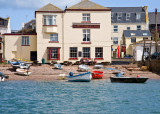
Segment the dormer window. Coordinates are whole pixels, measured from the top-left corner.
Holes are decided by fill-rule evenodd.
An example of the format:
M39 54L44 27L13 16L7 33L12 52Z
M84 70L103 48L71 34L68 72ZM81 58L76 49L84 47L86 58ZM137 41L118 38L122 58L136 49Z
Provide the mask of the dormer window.
M147 36L149 34L147 33L143 33L143 36Z
M141 18L141 14L140 13L136 13L136 20L140 20Z
M126 13L126 20L130 20L130 13Z
M90 20L90 14L82 14L82 20L86 22L89 22Z
M131 33L131 36L135 36L135 33Z
M122 18L122 13L117 13L117 20L121 20Z
M113 17L114 13L111 13L111 20L113 20Z

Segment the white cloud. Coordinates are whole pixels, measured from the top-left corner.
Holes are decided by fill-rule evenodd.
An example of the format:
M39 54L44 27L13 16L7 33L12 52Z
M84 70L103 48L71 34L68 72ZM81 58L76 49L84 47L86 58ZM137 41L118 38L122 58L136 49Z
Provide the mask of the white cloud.
M14 8L12 9L18 8L22 8L20 9L24 8L24 9L28 8L26 9L30 8L37 9L42 7L49 3L50 3L57 6L58 7L62 8L63 10L66 6L70 6L75 4L81 1L82 0L0 0L0 8L6 8L4 7L10 8Z

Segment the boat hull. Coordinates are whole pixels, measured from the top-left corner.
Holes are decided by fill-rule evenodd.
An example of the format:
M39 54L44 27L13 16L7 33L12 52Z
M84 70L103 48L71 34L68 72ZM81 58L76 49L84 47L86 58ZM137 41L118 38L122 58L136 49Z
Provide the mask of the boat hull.
M73 76L67 76L67 80L71 82L90 82L92 78L92 76L90 72L86 72L88 73L85 73Z
M102 71L92 71L92 78L95 79L102 79L103 75L104 75Z
M150 78L140 77L142 78L137 77L139 78L134 77L136 78L132 77L134 78L130 77L110 77L111 82L125 83L144 83Z
M22 75L26 75L27 76L31 74L31 72L27 70L23 69L16 69L17 74Z

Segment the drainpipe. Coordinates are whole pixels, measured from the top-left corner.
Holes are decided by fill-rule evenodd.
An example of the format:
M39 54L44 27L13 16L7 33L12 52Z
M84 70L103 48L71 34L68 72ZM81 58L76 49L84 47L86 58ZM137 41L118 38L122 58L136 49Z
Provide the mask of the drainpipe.
M62 62L64 62L64 13L62 13Z

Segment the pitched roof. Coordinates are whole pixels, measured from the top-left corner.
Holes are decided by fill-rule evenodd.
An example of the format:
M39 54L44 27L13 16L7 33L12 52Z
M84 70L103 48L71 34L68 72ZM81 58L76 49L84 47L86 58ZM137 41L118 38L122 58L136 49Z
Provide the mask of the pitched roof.
M145 12L144 7L107 7L113 10L111 11L114 12L136 12L134 13L139 12Z
M148 30L124 30L123 32L125 37L127 38L128 37L151 37L150 31Z
M110 9L108 8L95 3L89 0L80 0L82 1L66 9L67 10L109 10L110 12Z
M149 24L155 24L155 12L149 12ZM157 24L160 24L160 12L157 13L157 19L158 17L157 21Z
M45 6L35 11L64 11L56 6L53 6L55 5L48 3L50 4L48 4Z
M146 23L146 19L145 14L144 7L107 7L111 9L112 15L113 16L111 22L114 23ZM137 20L136 17L136 15L139 13L141 15L140 19ZM129 13L130 15L129 19L127 21L126 17L127 19L126 14L126 13ZM121 13L121 19L118 19L118 15L116 14Z

